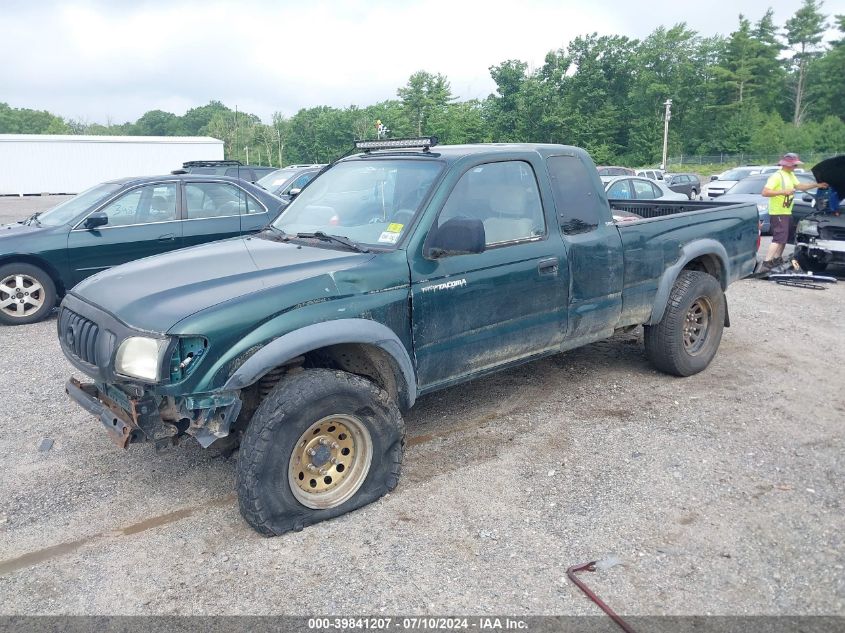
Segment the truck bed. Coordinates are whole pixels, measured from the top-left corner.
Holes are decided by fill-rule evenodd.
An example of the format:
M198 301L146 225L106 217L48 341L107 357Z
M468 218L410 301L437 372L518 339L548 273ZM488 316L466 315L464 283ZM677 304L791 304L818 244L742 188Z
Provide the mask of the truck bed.
M720 253L722 260L709 254L696 259L694 267L714 275L725 289L731 283L752 273L756 256L758 233L758 211L753 203L728 203L716 201L673 201L657 202L621 200L609 200L613 211L624 211L639 215L643 218L616 222L622 240L624 263L623 300L623 324L653 322L657 315L652 312L653 307L660 304L667 289L660 286L668 271L671 279L678 273L672 269L690 257L688 250L703 246Z
M610 206L612 211L622 211L639 215L643 220L631 220L625 221L638 222L644 220L654 219L672 215L684 214L723 208L737 205L733 203L714 201L635 201L623 199L609 199Z

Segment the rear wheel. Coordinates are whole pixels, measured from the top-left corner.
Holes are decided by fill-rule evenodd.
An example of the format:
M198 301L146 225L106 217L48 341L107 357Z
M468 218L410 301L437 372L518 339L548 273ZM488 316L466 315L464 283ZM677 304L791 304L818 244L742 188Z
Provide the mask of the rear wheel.
M694 200L696 199L698 195L698 191L694 189L693 188L690 192L689 197L690 200Z
M0 266L0 323L12 325L33 323L46 317L55 306L56 302L56 290L54 282L44 270L31 264L21 262L8 264Z
M684 270L678 277L671 291L664 315L658 324L644 327L644 340L647 356L656 368L667 373L679 376L688 376L700 372L708 366L718 349L724 325L726 305L724 294L718 281L709 274L698 271Z
M245 432L238 459L238 494L241 513L251 526L264 535L277 535L344 514L374 501L394 488L398 484L404 448L404 423L396 406L384 391L367 379L346 372L312 368L282 380L260 405Z

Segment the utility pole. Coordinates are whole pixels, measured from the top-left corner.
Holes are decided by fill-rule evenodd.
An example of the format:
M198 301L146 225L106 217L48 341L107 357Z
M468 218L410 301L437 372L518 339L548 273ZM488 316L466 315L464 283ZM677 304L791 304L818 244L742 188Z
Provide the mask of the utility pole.
M248 146L244 148L246 153L246 164L249 164L249 148Z
M669 123L671 116L671 110L672 100L668 98L664 104L665 108L664 123L664 131L663 148L661 168L662 170L666 169L668 145L668 137Z
M281 169L282 165L282 147L280 131L276 128L279 147L279 166Z

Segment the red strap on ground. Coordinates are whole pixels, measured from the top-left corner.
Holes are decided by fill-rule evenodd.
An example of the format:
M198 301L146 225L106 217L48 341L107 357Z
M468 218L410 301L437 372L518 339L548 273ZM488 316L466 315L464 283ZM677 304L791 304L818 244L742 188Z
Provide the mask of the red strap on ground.
M596 570L596 566L597 560L580 565L573 565L567 569L567 576L583 593L609 616L621 629L627 633L636 633L632 627L631 627L574 574L583 570L592 572Z

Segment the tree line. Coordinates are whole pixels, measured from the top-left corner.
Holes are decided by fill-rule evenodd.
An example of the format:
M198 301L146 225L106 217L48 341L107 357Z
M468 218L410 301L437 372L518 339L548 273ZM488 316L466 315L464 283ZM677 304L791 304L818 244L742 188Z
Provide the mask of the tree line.
M437 135L441 143L518 142L564 143L586 148L597 163L644 165L659 162L662 150L664 101L673 99L668 148L671 154L751 153L755 154L833 152L845 150L845 15L825 16L821 0L805 0L782 27L775 24L771 8L754 20L740 13L736 29L727 36L703 37L685 24L657 28L644 39L590 34L577 37L564 48L549 52L538 69L520 60L507 60L488 68L497 90L484 99L461 100L453 93L447 76L418 70L397 91L397 98L366 106L303 108L290 118L276 112L268 125L252 114L239 112L217 101L191 109L181 116L159 110L148 111L135 122L101 124L65 119L47 112L0 105L0 133L147 135L209 135L224 141L226 158L269 164L327 162L349 150L354 139L375 137L377 120L383 122L392 137ZM822 40L832 18L840 37L828 45Z

